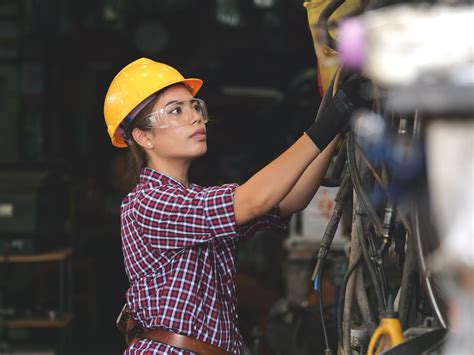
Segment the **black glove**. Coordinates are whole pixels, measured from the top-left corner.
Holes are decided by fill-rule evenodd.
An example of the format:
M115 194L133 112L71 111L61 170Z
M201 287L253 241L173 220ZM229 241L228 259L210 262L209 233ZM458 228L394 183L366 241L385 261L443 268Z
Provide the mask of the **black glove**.
M358 77L347 81L340 86L336 94L331 100L323 111L319 113L314 122L308 129L306 133L313 141L319 150L323 151L326 146L335 138L337 134L342 133L348 130L350 126L350 121L353 111L363 108L369 109L372 105L372 101L368 98L370 82L366 79L362 77Z

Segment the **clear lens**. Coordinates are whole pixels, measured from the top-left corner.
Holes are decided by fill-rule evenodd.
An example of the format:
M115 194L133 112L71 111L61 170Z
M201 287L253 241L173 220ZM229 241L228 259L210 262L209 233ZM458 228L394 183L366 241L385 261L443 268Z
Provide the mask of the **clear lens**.
M147 118L149 123L147 124L151 127L167 128L174 127L181 127L192 123L196 121L201 121L204 123L208 123L208 118L207 109L204 101L200 99L194 98L193 99L176 101L169 103L164 107L150 114Z

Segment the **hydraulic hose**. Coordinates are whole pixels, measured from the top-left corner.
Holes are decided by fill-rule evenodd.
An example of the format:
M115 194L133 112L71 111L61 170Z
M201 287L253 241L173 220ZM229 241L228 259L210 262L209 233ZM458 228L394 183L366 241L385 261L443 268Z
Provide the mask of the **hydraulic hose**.
M346 136L347 152L347 158L348 166L353 183L354 189L361 204L367 215L372 223L377 234L381 237L383 236L383 228L382 223L375 210L370 202L368 197L366 193L364 192L360 178L359 169L357 168L355 152L355 141L354 134L351 130Z
M406 242L407 243L406 254L403 267L403 271L400 289L400 298L398 310L402 329L407 329L411 324L410 310L413 303L413 295L415 283L417 280L416 276L417 262L416 251L412 235L408 235Z
M331 174L331 178L324 178L321 183L321 186L330 187L337 187L342 184L342 180L341 176L343 175L345 169L347 152L346 151L346 145L344 141L343 141L332 167Z
M417 201L414 211L414 219L413 234L418 256L417 260L421 275L423 275L423 283L435 316L437 320L444 329L448 326L445 306L441 301L440 296L436 291L436 283L427 273L428 268L426 264L425 253L423 242L423 237L427 236L425 228L430 224L427 208L427 205L423 205L424 209L420 205L421 201Z
M383 254L378 254L379 249L375 243L371 231L366 228L366 232L367 238L368 243L367 250L372 250L374 255L374 262L375 272L378 282L377 284L379 285L382 292L382 296L385 305L387 299L388 293L388 285L385 272L383 263L381 263ZM362 211L359 212L363 215ZM385 246L388 244L384 244Z
M346 136L348 168L352 179L353 186L357 196L358 201L355 216L355 220L359 236L360 236L359 240L363 255L373 283L375 288L379 307L379 311L384 310L385 304L380 285L377 278L376 273L368 252L367 242L365 236L361 218L362 211L360 209L361 206L372 224L377 234L381 237L383 236L383 227L381 221L363 189L361 179L359 174L359 170L356 164L355 147L354 134L351 130Z
M345 294L346 286L349 278L359 264L362 259L362 254L359 252L356 258L348 268L343 280L339 294L338 300L337 311L338 335L339 339L342 339L343 335L342 323Z
M362 218L361 211L356 207L355 218L355 222L358 233L360 236L359 240L362 253L375 289L378 303L378 310L379 312L385 309L385 304L380 285L373 265L368 252L367 241L365 240L363 223L362 222Z
M317 25L318 29L324 33L324 36L321 36L323 40L323 43L334 50L335 50L337 46L337 42L330 34L328 27L328 22L330 17L334 12L340 6L344 3L344 0L333 0L327 5L321 13Z
M370 307L365 287L364 286L364 270L362 267L358 267L356 272L355 293L358 306L363 319L368 329L370 336L374 332L377 326L372 313Z
M343 212L344 208L351 196L352 189L352 185L350 177L348 173L347 173L344 178L339 189L337 194L335 198L335 206L329 222L326 227L325 232L321 240L320 246L318 252L317 263L312 276L313 282L318 274L319 274L333 240Z
M354 292L355 276L352 272L351 274L349 274L345 289L342 324L342 343L344 354L349 355L352 353L351 346L351 325L352 307ZM352 229L350 261L358 259L361 253L359 241L359 234L353 223Z

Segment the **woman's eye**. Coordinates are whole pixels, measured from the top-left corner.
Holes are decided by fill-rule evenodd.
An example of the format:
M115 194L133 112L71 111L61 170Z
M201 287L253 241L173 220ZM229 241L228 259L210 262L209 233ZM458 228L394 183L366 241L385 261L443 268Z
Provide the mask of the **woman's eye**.
M176 107L171 109L170 109L169 113L168 111L169 114L178 115L182 113L182 111L181 107Z

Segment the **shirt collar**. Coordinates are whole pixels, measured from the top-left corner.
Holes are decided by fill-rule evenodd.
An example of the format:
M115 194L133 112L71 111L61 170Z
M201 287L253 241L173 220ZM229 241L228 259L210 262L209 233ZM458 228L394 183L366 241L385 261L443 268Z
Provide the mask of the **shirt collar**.
M163 185L176 185L185 188L189 188L181 182L175 179L148 167L144 167L141 171L139 181L139 183L144 184L150 183L154 184ZM190 182L189 187L193 187L195 185Z

